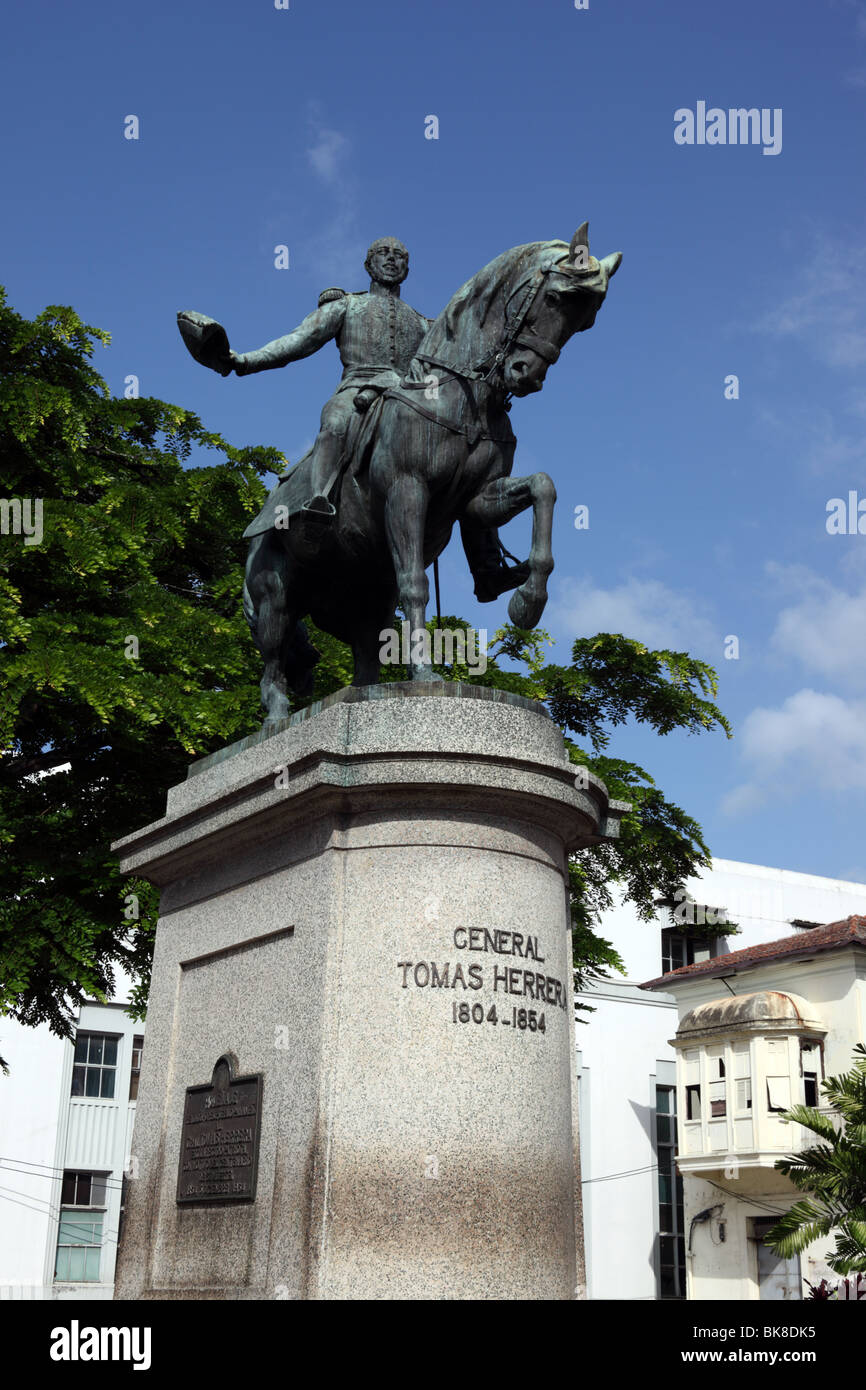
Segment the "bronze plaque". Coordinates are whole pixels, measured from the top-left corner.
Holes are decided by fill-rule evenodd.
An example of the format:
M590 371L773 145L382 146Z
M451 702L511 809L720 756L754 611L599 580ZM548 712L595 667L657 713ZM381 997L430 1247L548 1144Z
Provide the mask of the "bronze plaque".
M223 1055L215 1065L211 1082L187 1088L184 1109L176 1200L178 1204L226 1204L254 1201L256 1190L263 1082L262 1073L234 1078L230 1059Z

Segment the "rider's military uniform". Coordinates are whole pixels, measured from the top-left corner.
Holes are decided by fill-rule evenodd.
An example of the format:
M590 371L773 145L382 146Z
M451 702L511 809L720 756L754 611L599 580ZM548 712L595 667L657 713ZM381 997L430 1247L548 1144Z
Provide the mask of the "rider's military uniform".
M311 355L332 339L336 340L344 370L336 396L353 391L346 404L351 405L356 391L366 385L385 387L397 384L404 375L431 321L406 304L400 297L390 294L350 293L330 289L321 296L319 308L305 318L297 329L256 351L235 355L234 364L237 374L241 376L286 364Z
M253 352L235 355L234 364L238 376L278 367L311 355L332 339L336 340L344 370L339 387L323 408L318 436L311 458L311 485L313 494L325 494L335 480L357 396L366 388L365 398L358 402L358 409L369 404L369 397L400 382L431 322L394 294L350 293L334 289L322 292L317 310L308 316L295 331Z

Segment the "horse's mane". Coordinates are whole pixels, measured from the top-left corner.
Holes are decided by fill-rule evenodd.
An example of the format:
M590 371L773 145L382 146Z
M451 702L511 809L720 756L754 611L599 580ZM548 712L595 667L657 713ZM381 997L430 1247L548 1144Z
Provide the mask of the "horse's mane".
M496 342L500 333L508 301L519 284L536 269L563 259L568 253L568 244L562 241L540 241L517 246L506 251L482 268L457 291L426 333L416 353L408 376L421 378L424 369L416 365L418 359L427 356L456 367L465 364L469 359L480 360Z

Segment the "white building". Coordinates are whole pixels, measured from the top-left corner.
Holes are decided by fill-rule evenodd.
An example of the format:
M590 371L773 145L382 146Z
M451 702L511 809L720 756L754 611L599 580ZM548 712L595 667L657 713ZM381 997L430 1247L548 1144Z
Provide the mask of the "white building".
M123 1175L128 1166L145 1024L130 1020L122 1004L93 1004L80 1008L75 1044L58 1039L45 1025L30 1029L4 1018L0 1032L0 1049L10 1068L8 1077L0 1075L0 1299L111 1298L123 1193Z
M676 1052L671 1043L679 1024L676 996L663 990L643 991L640 984L678 967L729 951L804 934L818 926L866 911L866 885L717 859L712 870L685 885L696 902L718 909L741 928L740 934L726 938L722 927L706 941L693 937L691 924L674 930L667 915L654 922L641 922L629 904L608 913L597 930L618 948L626 970L578 997L596 1009L577 1029L581 1148L588 1297L630 1300L685 1296L687 1228L675 1158L677 1125Z
M820 1142L812 1132L781 1118L794 1104L807 1105L830 1114L820 1088L824 1078L851 1070L854 1046L863 1040L866 1027L866 917L856 917L694 964L647 983L643 989L674 994L679 1012L675 1043L677 1056L678 1168L683 1177L688 1298L696 1299L799 1299L824 1278L838 1281L823 1260L833 1240L823 1236L800 1255L782 1260L761 1239L801 1194L774 1166L778 1158Z

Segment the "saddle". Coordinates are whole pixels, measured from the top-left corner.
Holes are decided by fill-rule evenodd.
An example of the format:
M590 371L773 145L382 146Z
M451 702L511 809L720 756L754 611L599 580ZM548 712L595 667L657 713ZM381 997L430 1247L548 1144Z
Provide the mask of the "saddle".
M261 510L242 534L246 540L265 534L273 529L278 531L293 530L293 539L318 554L329 545L334 527L322 524L315 514L304 508L311 495L310 460L312 449L277 482ZM325 487L324 495L338 510L340 496L348 475L354 479L361 478L366 468L377 419L381 411L382 388L373 386L361 388L369 396L366 405L355 413L345 436L343 449L337 467ZM324 513L326 521L331 514Z

